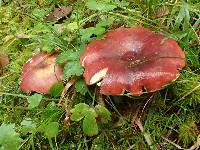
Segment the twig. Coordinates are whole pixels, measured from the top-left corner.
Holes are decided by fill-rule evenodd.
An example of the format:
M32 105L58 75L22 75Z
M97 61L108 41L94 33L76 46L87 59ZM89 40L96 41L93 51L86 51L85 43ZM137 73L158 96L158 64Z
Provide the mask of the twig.
M194 88L190 91L181 97L178 101L184 100L183 99L191 94L199 88L200 88L200 84Z
M170 140L164 137L162 137L163 139L167 141L167 142L171 144L177 148L181 150L182 148L182 150L186 150L187 149L183 148Z
M188 150L196 150L194 149L198 150L200 147L200 134L197 138L197 140L193 146L190 146L192 147Z
M125 150L130 150L134 148L135 145L131 145L128 149Z
M74 92L71 97L70 99L68 94L67 98L66 96L65 103L65 112L66 110L65 115L64 124L67 125L71 124L70 123L70 119L71 113L70 111L72 107L72 100L76 94L76 92Z
M58 105L61 105L62 100L64 99L65 95L70 87L75 83L76 79L74 78L73 77L70 81L69 80L65 86L64 90L62 91L60 99Z
M0 96L4 95L9 96L18 97L26 99L30 97L30 96L25 95L21 94L9 93L1 92L0 90ZM53 101L53 100L56 101L60 99L50 98L46 98L44 97L41 99Z
M6 74L8 75L0 76L0 80L4 80L2 79L6 78L12 74Z
M152 140L150 136L147 132L144 132L144 128L140 120L138 118L137 120L136 118L135 123L139 128L140 130L143 134L146 141L150 148L150 149L155 150L156 149L152 144Z
M145 109L150 102L154 96L155 95L151 95L149 99L147 101L142 109L141 114L139 117L140 120L142 116L145 110Z

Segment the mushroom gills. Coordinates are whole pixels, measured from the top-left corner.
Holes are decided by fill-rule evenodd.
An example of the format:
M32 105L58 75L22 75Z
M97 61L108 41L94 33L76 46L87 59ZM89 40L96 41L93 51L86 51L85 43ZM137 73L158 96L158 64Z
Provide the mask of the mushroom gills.
M98 82L104 78L107 73L108 69L109 68L105 68L101 70L93 75L90 81L90 84L94 84Z

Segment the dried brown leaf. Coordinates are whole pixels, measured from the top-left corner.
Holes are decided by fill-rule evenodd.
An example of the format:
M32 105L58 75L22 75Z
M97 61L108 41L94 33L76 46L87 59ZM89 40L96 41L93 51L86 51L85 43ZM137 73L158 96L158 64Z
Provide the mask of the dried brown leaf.
M7 54L5 53L0 53L0 66L3 67L4 67L9 64L9 59Z
M156 13L156 17L159 18L169 14L169 8L166 6L163 6L159 7Z
M62 18L67 16L68 15L72 12L72 7L70 6L65 7L67 6L60 6L59 8L55 8L54 11L47 15L44 19L45 22L50 22L57 21Z

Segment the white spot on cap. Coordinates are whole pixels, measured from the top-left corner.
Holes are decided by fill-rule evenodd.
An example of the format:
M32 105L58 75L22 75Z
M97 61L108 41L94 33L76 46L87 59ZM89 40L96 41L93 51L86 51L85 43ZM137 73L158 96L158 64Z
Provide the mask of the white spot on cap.
M103 80L103 76L104 78L108 70L108 68L105 68L101 70L93 75L90 81L90 84L93 84L101 80L102 78Z
M134 40L130 38L131 39L126 39L126 41L123 41L122 46L124 51L124 49L125 49L129 51L132 51L139 54L140 53L141 53L142 48L144 44L142 42L138 41L134 41Z

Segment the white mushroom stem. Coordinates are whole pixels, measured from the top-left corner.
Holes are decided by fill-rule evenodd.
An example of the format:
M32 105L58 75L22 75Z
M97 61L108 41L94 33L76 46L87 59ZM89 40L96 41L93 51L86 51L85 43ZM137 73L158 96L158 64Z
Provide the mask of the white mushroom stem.
M106 74L108 70L108 68L105 68L101 70L93 75L90 81L90 84L93 84L98 82L105 77Z

